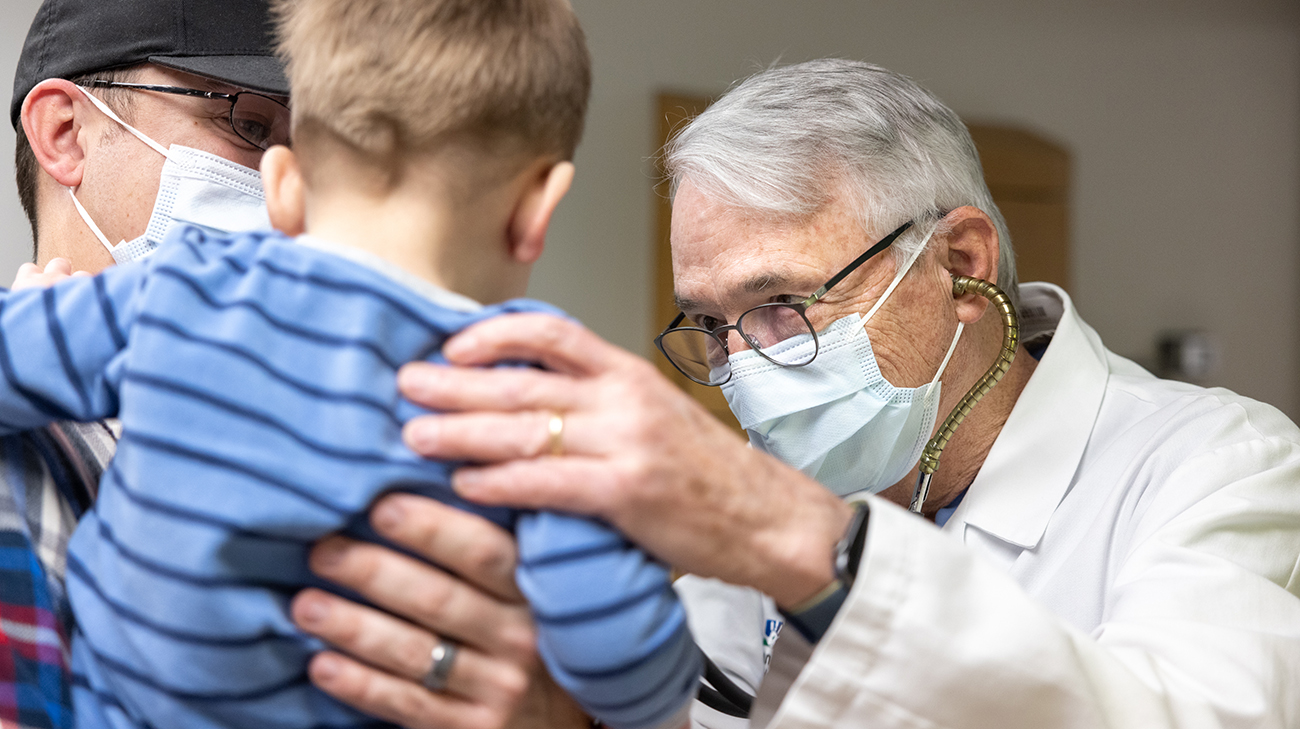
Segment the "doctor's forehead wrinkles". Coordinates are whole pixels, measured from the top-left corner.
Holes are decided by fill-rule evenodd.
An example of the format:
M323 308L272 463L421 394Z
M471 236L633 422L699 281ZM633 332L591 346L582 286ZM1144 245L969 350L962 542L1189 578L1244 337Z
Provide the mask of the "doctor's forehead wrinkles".
M819 284L809 284L791 272L783 270L761 272L747 277L735 285L727 285L720 295L726 300L712 303L701 300L683 292L675 292L674 299L678 310L695 312L707 310L711 306L724 305L738 294L755 295L761 294L776 295L788 294L805 295ZM807 293L802 290L808 288Z
M749 278L742 283L741 290L747 293L765 293L771 290L786 288L790 282L791 278L786 272L766 272Z

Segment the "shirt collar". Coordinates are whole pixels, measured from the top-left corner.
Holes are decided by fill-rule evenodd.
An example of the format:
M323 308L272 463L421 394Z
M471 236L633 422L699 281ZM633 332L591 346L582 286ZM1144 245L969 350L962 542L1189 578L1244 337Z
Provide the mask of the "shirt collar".
M1037 283L1020 287L1022 342L1053 332L1050 343L1021 394L960 507L950 522L950 528L960 529L963 522L1002 540L1025 549L1036 547L1050 519L1071 484L1099 412L1109 376L1107 353L1095 331L1080 319L1067 293L1054 285Z

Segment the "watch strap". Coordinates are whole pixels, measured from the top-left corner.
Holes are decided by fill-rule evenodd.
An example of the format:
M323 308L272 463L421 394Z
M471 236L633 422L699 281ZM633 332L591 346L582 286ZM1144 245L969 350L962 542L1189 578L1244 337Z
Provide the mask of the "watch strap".
M825 635L848 596L860 565L863 550L865 546L869 509L865 501L853 502L854 513L844 534L837 544L833 556L833 569L836 577L828 586L800 604L782 612L788 622L806 639L814 645Z
M856 501L851 503L855 511L843 536L836 546L833 561L833 567L836 578L850 590L856 578L865 546L870 510L867 501Z

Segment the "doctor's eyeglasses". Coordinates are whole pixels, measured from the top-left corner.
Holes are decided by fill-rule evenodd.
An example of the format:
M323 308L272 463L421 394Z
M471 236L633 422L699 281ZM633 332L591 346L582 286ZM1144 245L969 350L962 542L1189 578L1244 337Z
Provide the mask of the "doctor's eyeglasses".
M680 313L655 340L656 346L679 371L695 382L708 386L721 386L731 378L727 338L729 330L735 330L747 344L767 360L784 367L805 366L814 360L818 352L817 333L805 313L808 307L820 300L829 290L870 259L887 248L914 223L908 220L836 274L812 295L800 301L763 304L743 312L734 324L708 328L681 325L687 317ZM781 347L774 346L800 335L811 335L813 348L793 346Z
M233 94L174 86L131 83L95 79L79 82L79 86L102 88L122 88L194 97L227 102L229 106L227 119L233 132L242 140L259 149L265 150L274 145L288 145L290 141L290 110L288 106L273 97L255 92L246 91Z

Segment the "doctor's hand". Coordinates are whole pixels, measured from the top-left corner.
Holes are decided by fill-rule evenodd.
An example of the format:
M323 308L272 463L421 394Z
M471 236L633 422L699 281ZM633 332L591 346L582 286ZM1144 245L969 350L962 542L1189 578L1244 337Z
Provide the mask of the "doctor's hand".
M391 494L377 501L370 518L378 533L443 569L374 544L334 536L319 542L311 554L310 565L314 573L335 584L352 589L387 613L316 589L307 589L296 595L290 611L299 627L331 644L336 650L317 654L309 665L309 677L320 689L351 706L412 729L586 727L591 724L551 680L536 658L535 629L514 581L515 548L512 536L480 517L427 498L405 494ZM443 640L453 640L459 647L443 691L432 691L420 683L431 665L432 650Z
M407 397L440 413L410 420L404 433L409 447L428 457L473 462L457 471L452 484L461 495L478 503L559 510L595 516L610 522L644 548L677 569L760 589L785 607L796 605L832 582L831 555L850 518L852 510L822 486L767 455L754 450L641 358L607 343L576 323L546 315L521 314L491 318L463 331L445 344L444 354L453 367L414 363L399 372L399 386ZM485 369L479 366L507 360L535 362L547 367Z

